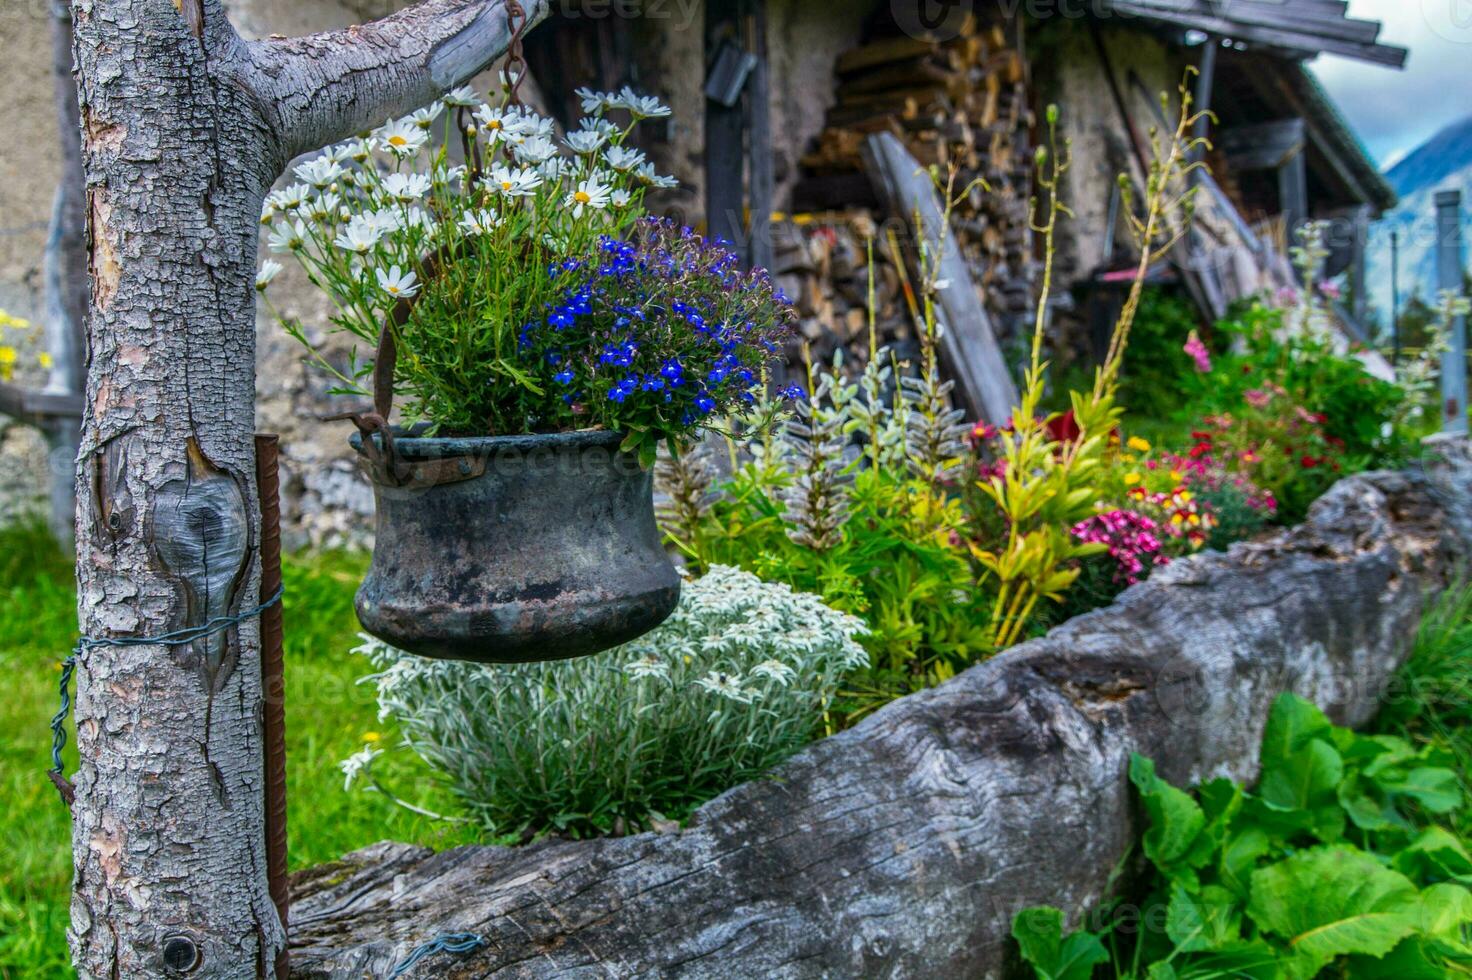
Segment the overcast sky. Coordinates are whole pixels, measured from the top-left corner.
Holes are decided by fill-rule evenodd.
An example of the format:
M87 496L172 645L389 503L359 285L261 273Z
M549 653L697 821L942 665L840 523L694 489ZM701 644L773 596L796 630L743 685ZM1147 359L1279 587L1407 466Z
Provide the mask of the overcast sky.
M1373 154L1386 167L1451 123L1472 114L1472 0L1350 0L1350 16L1383 21L1382 41L1410 48L1409 63L1404 71L1323 55L1312 65Z

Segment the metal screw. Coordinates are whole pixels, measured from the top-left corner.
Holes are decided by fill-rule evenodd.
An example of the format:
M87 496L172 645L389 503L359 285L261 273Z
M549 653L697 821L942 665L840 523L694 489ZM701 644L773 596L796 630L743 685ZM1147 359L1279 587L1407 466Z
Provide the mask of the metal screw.
M164 938L162 955L164 966L172 972L185 973L194 970L200 963L202 957L194 940L187 936L175 935Z
M458 468L461 475L468 476L471 472L472 468L469 460L463 459L458 463Z

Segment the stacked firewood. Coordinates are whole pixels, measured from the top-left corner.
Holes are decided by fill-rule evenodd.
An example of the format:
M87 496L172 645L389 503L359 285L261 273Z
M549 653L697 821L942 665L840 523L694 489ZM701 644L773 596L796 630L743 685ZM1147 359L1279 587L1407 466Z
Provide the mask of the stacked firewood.
M906 299L906 272L893 261L893 251L870 211L861 208L815 217L781 221L773 225L774 271L776 282L791 299L800 319L788 357L789 368L799 369L806 357L818 365L830 363L835 349L844 348L846 363L857 369L866 361L869 349L869 296L872 288L876 345L890 346L906 357L918 349L915 322Z
M831 207L847 195L852 202L863 179L862 144L871 133L889 131L902 139L921 165L938 165L943 178L954 166L958 191L979 178L987 185L975 187L953 215L959 242L970 263L986 304L1004 338L1026 319L1032 303L1034 265L1028 223L1033 170L1032 116L1027 97L1027 74L1017 29L999 20L984 24L972 17L954 37L942 40L900 34L879 37L840 56L836 64L837 98L815 147L801 161L806 176L793 193L796 209Z

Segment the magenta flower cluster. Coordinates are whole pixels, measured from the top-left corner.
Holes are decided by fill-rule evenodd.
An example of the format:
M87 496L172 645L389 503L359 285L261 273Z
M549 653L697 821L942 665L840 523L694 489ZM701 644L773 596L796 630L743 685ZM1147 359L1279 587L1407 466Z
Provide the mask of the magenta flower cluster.
M1169 558L1162 553L1162 542L1157 534L1158 526L1154 520L1136 512L1118 509L1097 515L1076 525L1071 533L1083 543L1104 545L1117 565L1116 580L1132 585L1140 581L1148 566L1169 564Z

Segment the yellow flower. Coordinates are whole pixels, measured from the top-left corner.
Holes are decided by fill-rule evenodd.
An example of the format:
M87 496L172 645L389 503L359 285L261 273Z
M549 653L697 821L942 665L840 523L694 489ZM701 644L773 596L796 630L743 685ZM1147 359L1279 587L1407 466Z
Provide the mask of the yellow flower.
M1141 482L1142 478L1141 474L1137 472L1132 472L1124 475L1124 481L1127 486L1133 486Z
M1127 443L1128 448L1139 453L1149 453L1152 447L1149 442L1139 437L1130 437Z
M45 352L41 352L38 357L39 364L43 369L50 370L54 364L53 359L49 353Z
M16 349L10 346L0 346L0 379L10 380L13 374L18 355Z
M1178 491L1177 496L1180 502L1184 504L1189 503L1194 499L1193 494L1188 490L1182 490Z
M1170 473L1170 478L1177 483L1184 481L1184 474L1177 470L1172 470Z
M362 734L362 741L366 743L375 743L381 741L381 734L376 731L367 731Z

